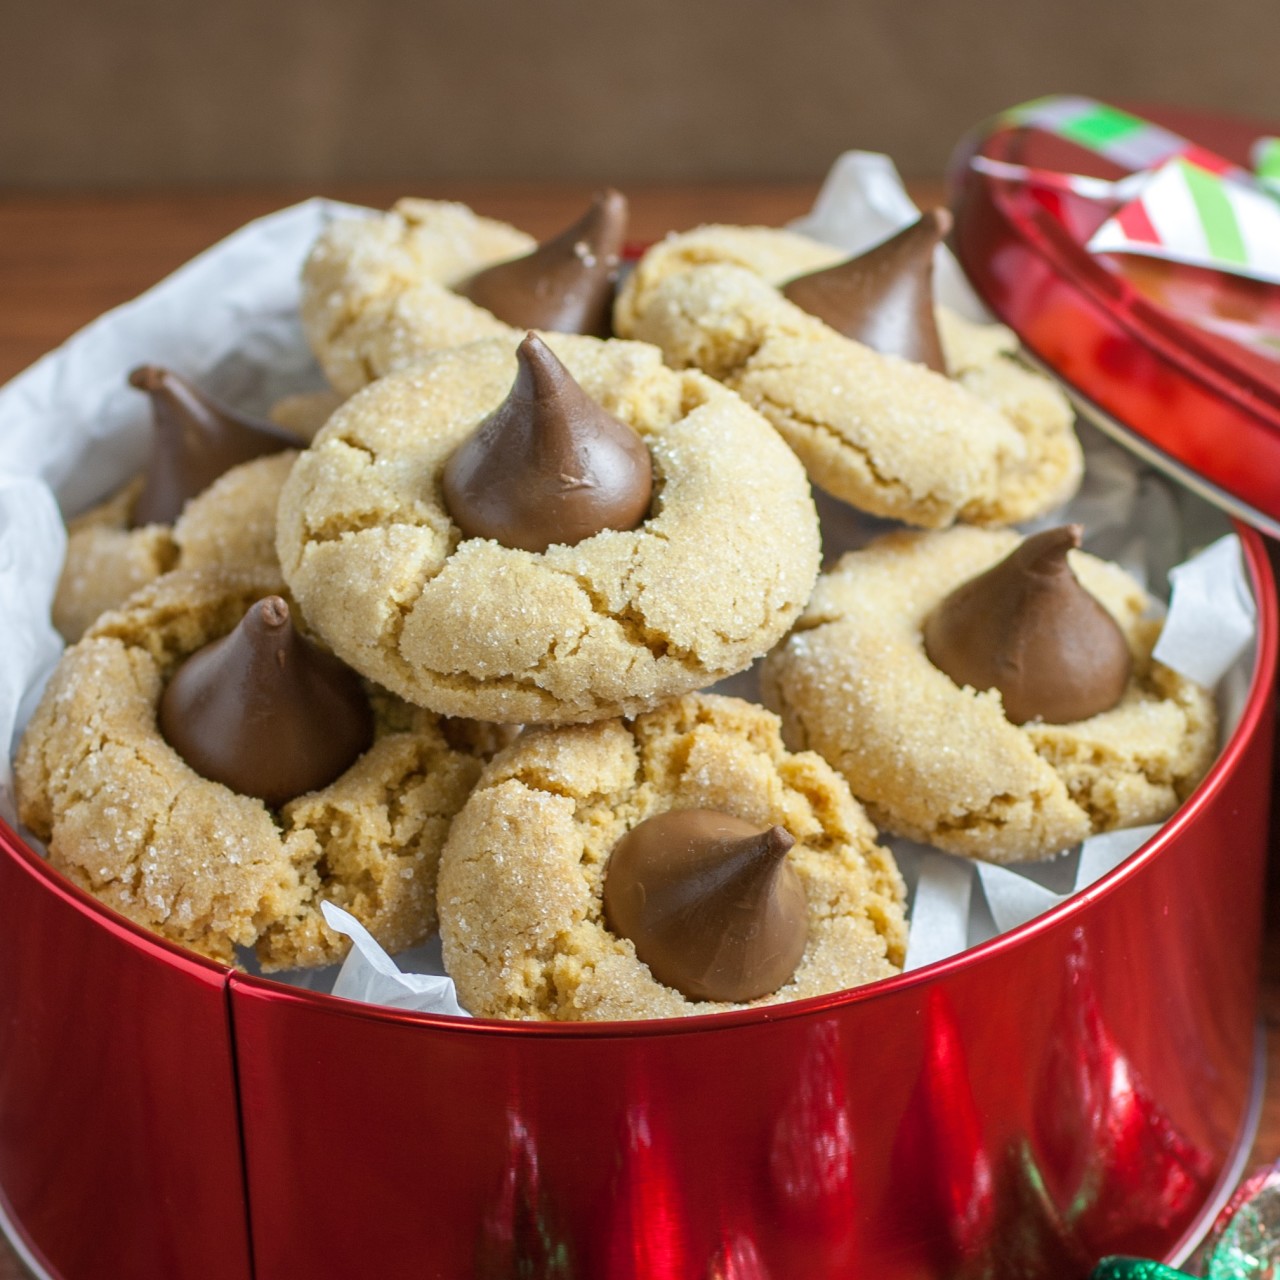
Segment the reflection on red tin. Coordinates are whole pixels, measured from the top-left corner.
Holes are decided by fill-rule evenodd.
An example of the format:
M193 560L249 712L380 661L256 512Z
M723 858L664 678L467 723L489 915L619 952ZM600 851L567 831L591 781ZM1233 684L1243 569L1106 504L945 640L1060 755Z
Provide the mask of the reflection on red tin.
M930 1260L938 1272L946 1275L961 1261L981 1256L991 1232L994 1211L993 1174L990 1154L983 1145L984 1126L976 1108L962 1037L943 989L930 988L925 1005L926 1055L898 1132L893 1155L893 1185L919 1204L920 1218L944 1225L945 1239L932 1242L939 1255Z
M1085 930L1078 927L1073 933L1062 997L1062 1033L1053 1043L1037 1093L1035 1140L1052 1197L1086 1252L1119 1252L1141 1254L1183 1222L1210 1191L1214 1163L1186 1138L1151 1094L1102 1015L1094 964ZM1082 1127L1088 1135L1088 1143L1079 1141Z
M965 1269L964 1280L1005 1280L1009 1277L1031 1275L1052 1277L1056 1280L1085 1280L1093 1262L1082 1250L1046 1192L1044 1177L1025 1138L1011 1143L997 1169L995 1198L1000 1209L985 1251L978 1264Z
M771 1280L770 1274L750 1236L737 1231L726 1238L714 1254L706 1274L706 1280Z
M918 1211L946 1224L946 1236L936 1240L926 1261L931 1273L963 1280L1006 1280L1014 1276L1052 1276L1056 1280L1084 1280L1090 1266L1046 1190L1044 1177L1026 1138L1016 1138L994 1153L983 1144L984 1124L975 1101L958 1021L940 990L929 991L925 1009L927 1055L908 1105L894 1151L895 1188L924 1201Z
M567 1241L558 1237L542 1186L536 1145L523 1117L514 1108L507 1111L507 1138L506 1157L492 1204L483 1217L478 1238L475 1274L478 1280L510 1280L513 1276L527 1280L569 1280L574 1274Z
M619 1147L618 1165L611 1192L604 1280L685 1280L697 1274L689 1254L680 1212L684 1194L672 1184L678 1165L661 1133L655 1133L649 1104L638 1100L627 1107Z
M845 1082L846 1072L840 1058L838 1033L834 1024L824 1021L813 1028L808 1037L808 1050L794 1090L774 1124L769 1160L770 1178L776 1200L784 1215L800 1225L822 1229L824 1236L835 1241L852 1229L854 1218L854 1141Z

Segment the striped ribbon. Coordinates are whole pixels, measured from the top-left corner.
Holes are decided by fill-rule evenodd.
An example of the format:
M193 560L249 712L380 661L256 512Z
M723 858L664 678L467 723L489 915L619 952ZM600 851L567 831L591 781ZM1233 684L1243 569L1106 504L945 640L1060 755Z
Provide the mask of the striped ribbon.
M1159 125L1090 98L1064 95L1039 99L1005 111L965 145L969 165L991 175L1075 195L1114 206L1085 246L1096 253L1139 255L1208 268L1268 284L1280 284L1280 138L1258 138L1251 151L1252 172ZM1188 321L1273 361L1280 361L1280 301L1251 299L1247 307L1220 307L1191 300L1168 280L1140 279L1136 264L1122 270L1142 292ZM1028 167L991 159L978 153L980 137L1007 128L1037 128L1065 139L1127 170L1123 177L1111 180Z
M1140 254L1224 271L1251 279L1280 283L1280 150L1280 139L1260 139L1253 153L1258 172L1251 173L1168 129L1090 98L1064 95L1035 100L1001 114L995 127L1034 127L1059 136L1128 170L1126 177L1113 181L1027 168L975 157L972 164L991 173L1072 191L1088 198L1115 202L1118 207L1091 238L1087 247L1096 252Z

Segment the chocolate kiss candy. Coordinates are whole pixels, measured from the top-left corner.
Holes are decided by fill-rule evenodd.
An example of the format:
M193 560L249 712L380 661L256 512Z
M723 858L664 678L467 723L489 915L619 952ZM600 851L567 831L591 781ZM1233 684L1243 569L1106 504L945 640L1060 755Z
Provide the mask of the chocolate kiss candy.
M646 445L631 428L591 400L542 340L530 333L517 348L518 372L509 395L450 455L442 475L445 506L466 537L488 537L508 547L542 552L555 543L573 545L601 531L634 529L647 515L652 493L652 462Z
M709 810L673 810L643 821L618 842L609 859L603 890L606 923L612 932L633 942L637 954L658 980L694 1000L743 1002L774 992L792 977L805 949L809 921L803 885L786 856L795 839L777 825L763 832L736 817Z
M607 337L611 331L611 315L617 272L627 221L627 203L624 196L612 188L597 196L587 213L574 224L527 255L488 267L456 286L455 290L511 326Z
M946 366L938 333L933 302L933 250L950 229L952 219L948 210L939 207L924 214L915 223L859 256L824 270L795 278L781 288L787 299L844 335L882 353L897 355L945 374Z
M142 366L129 373L129 384L150 394L153 409L154 439L144 486L131 517L134 528L151 523L172 524L189 498L202 491L232 466L259 457L302 446L302 439L267 422L230 413L180 376L157 366Z
M253 604L233 632L195 652L172 676L159 703L158 724L165 739L197 773L242 794L257 797L273 807L328 784L348 768L372 742L374 722L357 674L294 630L286 601L274 595Z
M1048 530L1026 539L1003 561L957 588L931 612L924 622L924 646L929 659L959 685L1000 691L1006 716L1015 725L1038 719L1051 723L1072 723L1115 707L1123 695L1131 670L1131 654L1124 635L1111 615L1079 584L1067 561L1067 552L1080 543L1080 526L1072 525Z

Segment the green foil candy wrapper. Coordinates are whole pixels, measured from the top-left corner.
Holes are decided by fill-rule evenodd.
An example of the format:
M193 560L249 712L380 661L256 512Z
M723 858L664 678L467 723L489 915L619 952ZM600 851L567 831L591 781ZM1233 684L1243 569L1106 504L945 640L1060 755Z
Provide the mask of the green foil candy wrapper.
M1209 1280L1277 1280L1280 1276L1280 1165L1274 1165L1253 1175L1238 1189L1198 1254L1203 1274Z
M1188 1273L1167 1266L1161 1263L1145 1259L1118 1257L1109 1257L1102 1260L1091 1274L1090 1280L1187 1280Z
M1181 1271L1151 1260L1118 1257L1104 1258L1092 1272L1091 1280L1176 1280L1187 1277L1202 1277L1206 1280L1280 1280L1280 1163L1255 1173L1238 1188L1195 1256L1191 1270Z

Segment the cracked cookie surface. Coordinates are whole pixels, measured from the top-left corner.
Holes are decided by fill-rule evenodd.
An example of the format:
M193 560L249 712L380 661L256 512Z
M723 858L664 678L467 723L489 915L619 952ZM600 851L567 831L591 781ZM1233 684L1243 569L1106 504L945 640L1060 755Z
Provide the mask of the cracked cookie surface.
M165 741L156 725L156 707L165 682L186 656L232 629L253 601L284 591L277 570L235 573L217 569L172 572L141 590L124 609L108 613L64 655L20 744L14 764L20 817L47 845L50 861L79 886L143 927L222 963L235 963L236 947L253 947L264 970L320 965L339 960L349 944L326 926L318 906L326 899L353 913L390 952L422 941L435 927L435 885L439 854L450 822L481 771L480 750L465 741L469 726L454 726L379 691L370 691L377 726L374 744L329 786L294 799L277 811L196 774Z
M120 606L133 592L167 572L181 568L224 567L249 571L275 568L275 515L280 491L298 453L287 451L234 466L201 494L190 500L173 526L152 524L130 529L129 520L144 481L140 475L112 497L69 522L66 554L52 609L54 625L67 642L76 642L101 614Z
M1079 484L1084 464L1069 405L1051 382L1016 363L1012 334L1001 326L974 325L942 307L937 309L950 378L894 356L883 356L843 336L788 301L776 286L793 277L843 261L844 253L782 230L712 226L668 238L648 252L624 285L615 308L615 327L621 335L656 343L674 368L697 367L734 389L769 418L802 458L814 483L865 511L926 527L943 527L958 519L981 524L1009 524L1045 512L1068 498Z
M485 267L526 254L536 247L535 239L506 224L479 216L459 203L408 198L400 200L388 213L336 221L318 239L303 267L301 313L307 340L332 386L346 395L434 350L486 337L507 336L515 343L522 334L450 288Z
M282 493L277 545L284 574L312 626L347 663L396 693L439 712L507 723L582 721L634 713L743 669L782 635L807 599L820 560L817 518L803 469L770 425L733 394L697 373L674 373L645 345L550 333L545 339L590 397L637 431L651 450L656 494L648 517L634 531L603 531L573 546L555 545L537 554L462 535L443 506L440 475L451 452L506 395L516 372L514 348L505 341L483 341L436 354L367 388L338 411L300 459Z
M1160 625L1146 616L1147 596L1121 569L1078 551L1069 555L1076 576L1116 619L1129 642L1135 664L1128 688L1116 708L1075 724L1011 723L1004 716L999 693L959 687L927 659L921 638L924 619L954 588L1002 560L1020 539L1011 532L957 528L943 533L890 535L845 556L822 578L794 631L766 660L761 678L766 702L781 712L788 744L816 750L843 774L874 820L886 830L959 854L1001 863L1046 857L1096 832L1161 821L1189 794L1211 764L1218 730L1209 692L1150 658Z
M776 716L755 705L715 695L687 695L635 719L529 731L491 763L455 823L440 863L439 910L445 961L464 1005L476 1015L543 1020L594 1020L681 1016L746 1006L690 1000L654 979L629 940L612 935L603 922L602 883L609 852L623 835L648 817L674 808L710 808L761 826L783 825L798 841L788 855L805 888L809 915L807 946L792 980L754 1005L824 994L898 973L905 949L904 888L895 863L840 777L814 753L789 754L783 747Z

